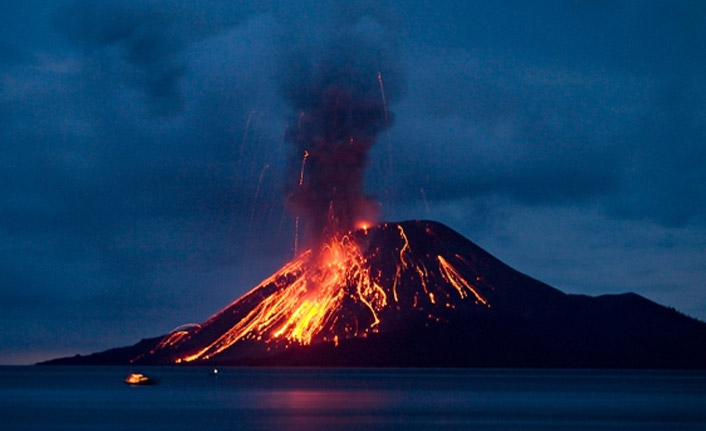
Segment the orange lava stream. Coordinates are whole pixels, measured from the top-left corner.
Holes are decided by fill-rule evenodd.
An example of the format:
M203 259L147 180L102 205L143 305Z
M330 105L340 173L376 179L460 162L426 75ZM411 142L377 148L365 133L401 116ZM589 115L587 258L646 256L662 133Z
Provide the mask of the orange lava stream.
M441 273L445 280L449 282L458 292L461 298L465 298L467 294L463 288L465 288L473 294L477 301L485 305L490 306L485 298L482 297L469 282L465 280L451 264L439 254L438 256L439 266Z
M287 344L294 342L304 345L311 344L315 337L323 332L333 333L344 298L349 296L366 307L369 311L372 323L362 329L350 323L344 324L342 337L362 336L380 323L378 314L387 304L387 297L382 287L372 277L358 246L346 236L335 238L325 245L318 256L313 256L309 250L255 288L247 296L282 278L296 277L289 284L262 299L254 308L235 325L214 341L197 352L177 360L177 362L189 362L199 359L207 359L221 352L241 340L255 339L270 342L284 340ZM321 341L338 341L338 333L330 337L322 336ZM318 259L318 264L306 267L311 269L303 270L304 265Z

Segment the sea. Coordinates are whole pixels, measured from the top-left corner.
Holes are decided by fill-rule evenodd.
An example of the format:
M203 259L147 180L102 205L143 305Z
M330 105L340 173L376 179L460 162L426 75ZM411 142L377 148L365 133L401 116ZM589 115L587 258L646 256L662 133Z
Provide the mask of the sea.
M706 430L706 371L539 370L535 369L389 369L174 367L96 367L0 366L0 430L323 430L598 430ZM123 380L130 372L140 372L158 381L153 386L128 386Z

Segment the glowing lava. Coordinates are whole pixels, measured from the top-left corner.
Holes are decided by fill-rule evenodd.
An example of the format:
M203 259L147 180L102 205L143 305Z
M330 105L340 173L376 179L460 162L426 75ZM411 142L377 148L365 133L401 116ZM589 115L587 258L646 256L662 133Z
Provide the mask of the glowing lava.
M306 345L316 341L333 341L335 337L359 336L378 325L380 320L377 313L388 304L384 289L373 279L357 244L347 236L333 238L324 245L316 256L310 251L305 252L258 286L246 296L254 294L272 283L277 284L287 280L288 284L263 300L233 327L213 342L197 352L179 359L189 362L199 359L207 359L221 352L241 340L255 339L270 342L284 341ZM361 322L356 318L348 322L339 314L345 298L364 304L369 313L367 322Z
M491 307L482 290L468 280L470 266L458 255L431 254L427 249L414 251L418 241L435 242L435 234L429 229L415 229L417 242L410 240L403 224L383 224L372 228L364 226L354 232L331 238L317 250L304 252L246 294L199 326L177 330L166 337L150 354L169 357L175 363L207 361L239 345L258 346L268 353L295 346L329 342L337 346L340 340L368 336L379 331L386 323L392 324L400 313L422 312L431 321L439 321L434 310L441 308L455 308L457 301L469 301L472 306Z

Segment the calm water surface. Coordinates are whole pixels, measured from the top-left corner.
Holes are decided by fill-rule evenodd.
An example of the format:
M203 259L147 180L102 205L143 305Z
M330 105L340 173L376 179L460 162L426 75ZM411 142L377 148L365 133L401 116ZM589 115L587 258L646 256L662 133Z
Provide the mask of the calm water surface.
M530 370L388 369L296 369L220 368L216 376L209 368L142 367L138 370L121 367L0 367L0 430L308 430L699 430L706 431L706 372ZM161 380L157 386L130 387L121 381L130 371L138 371Z

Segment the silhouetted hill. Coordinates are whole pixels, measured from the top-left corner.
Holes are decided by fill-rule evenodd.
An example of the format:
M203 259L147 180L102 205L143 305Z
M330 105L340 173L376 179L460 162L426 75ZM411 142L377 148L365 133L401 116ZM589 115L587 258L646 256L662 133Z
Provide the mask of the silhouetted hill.
M156 346L163 337L163 335L158 337L150 338L140 340L137 344L130 346L114 348L101 352L94 353L87 355L78 355L67 357L54 359L39 363L39 365L123 365L131 363L131 360L146 351L148 351Z

